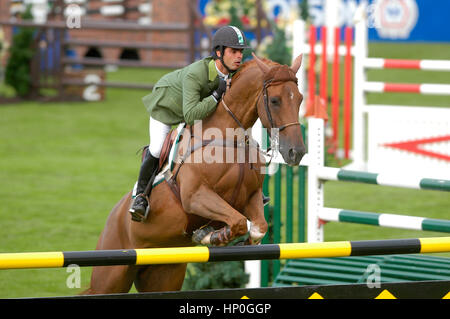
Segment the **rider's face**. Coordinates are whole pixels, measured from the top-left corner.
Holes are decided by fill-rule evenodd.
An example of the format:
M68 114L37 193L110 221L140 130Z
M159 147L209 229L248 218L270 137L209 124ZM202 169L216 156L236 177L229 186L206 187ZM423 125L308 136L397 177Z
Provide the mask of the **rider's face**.
M242 61L243 55L243 49L236 49L228 47L226 47L224 51L224 55L223 59L225 63L230 69L234 71L238 69L240 66Z

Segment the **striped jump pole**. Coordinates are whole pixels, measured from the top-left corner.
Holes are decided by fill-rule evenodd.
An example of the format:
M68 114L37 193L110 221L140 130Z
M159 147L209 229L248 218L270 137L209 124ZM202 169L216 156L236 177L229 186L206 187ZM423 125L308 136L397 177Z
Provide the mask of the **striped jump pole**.
M345 40L346 50L344 69L344 124L344 158L349 160L350 156L350 139L351 117L351 96L352 74L352 64L351 49L353 38L353 30L349 27L345 27Z
M400 175L396 175L389 173L375 173L356 171L330 167L322 167L318 169L317 175L319 179L328 180L354 182L379 185L406 188L431 190L446 191L450 191L450 180L426 178L421 176L415 176L414 174Z
M339 101L340 91L339 87L340 75L339 56L340 36L340 28L335 27L334 32L334 49L333 53L332 80L332 95L331 99L332 107L332 117L333 141L335 145L338 145L339 135Z
M371 58L366 58L363 63L364 67L370 69L413 69L435 71L450 71L450 60L419 60L397 59Z
M365 82L363 85L363 90L366 92L374 92L378 93L387 92L408 93L412 93L434 95L450 95L450 84L421 84L399 83L371 82Z
M319 218L324 221L328 221L345 222L387 227L406 229L417 230L441 232L450 233L450 220L433 219L421 217L382 213L382 214L375 213L324 207L319 213Z
M172 264L198 262L198 263L223 261L244 260L287 259L359 256L395 254L429 253L450 252L450 237L432 237L426 238L384 240L349 241L316 243L297 243L223 247L189 247L107 250L60 252L9 253L0 254L0 269L51 268L59 268L71 265L86 266L137 265Z

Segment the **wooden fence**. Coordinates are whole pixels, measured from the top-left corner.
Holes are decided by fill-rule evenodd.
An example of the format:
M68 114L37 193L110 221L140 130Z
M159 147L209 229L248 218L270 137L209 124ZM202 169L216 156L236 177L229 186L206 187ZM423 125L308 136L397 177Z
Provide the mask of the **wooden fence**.
M198 45L199 39L207 37L211 43L212 30L203 24L201 15L194 2L189 2L189 23L162 23L143 25L135 22L119 21L107 21L87 19L81 19L82 30L76 31L67 27L66 21L47 21L44 25L28 21L0 20L0 26L15 28L20 27L30 27L36 30L33 44L34 54L31 64L31 71L32 85L31 96L36 99L43 98L47 100L64 100L77 99L94 100L99 99L105 87L152 90L154 83L114 82L105 80L103 68L109 66L140 68L164 68L175 69L185 66L201 57L203 49ZM80 46L85 47L175 51L185 53L185 61L160 63L147 59L138 60L85 57L68 55L69 49L73 50ZM149 41L120 41L108 39L91 40L68 36L69 32L82 32L89 30L97 30L105 32L140 33L184 33L188 40L183 43L157 43ZM258 27L244 30L255 32L258 45L262 38L264 32L270 32L269 28L262 30L260 19L266 19L259 4L258 15ZM82 92L88 85L95 85L101 93L84 97ZM41 89L50 89L57 93L49 96L43 97Z

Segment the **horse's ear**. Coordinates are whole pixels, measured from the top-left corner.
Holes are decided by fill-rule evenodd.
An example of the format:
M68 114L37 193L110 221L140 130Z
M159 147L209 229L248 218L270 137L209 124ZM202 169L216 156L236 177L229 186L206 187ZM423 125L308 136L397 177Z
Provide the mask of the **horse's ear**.
M265 63L252 52L252 54L257 64L262 71L263 73L267 73L270 69Z
M291 68L295 74L296 74L300 67L302 62L303 54L300 54L300 55L296 57L292 64Z

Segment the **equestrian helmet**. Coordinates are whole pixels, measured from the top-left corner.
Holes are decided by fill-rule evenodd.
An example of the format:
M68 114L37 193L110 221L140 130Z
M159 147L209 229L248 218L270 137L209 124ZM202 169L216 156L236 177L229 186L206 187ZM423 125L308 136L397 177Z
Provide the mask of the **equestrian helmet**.
M212 42L212 47L214 54L218 50L222 51L226 47L238 49L246 49L251 48L247 43L246 38L243 32L239 28L232 26L224 26L217 30L213 37Z

